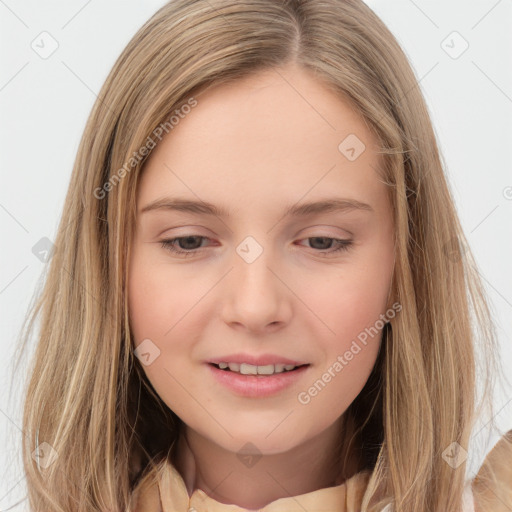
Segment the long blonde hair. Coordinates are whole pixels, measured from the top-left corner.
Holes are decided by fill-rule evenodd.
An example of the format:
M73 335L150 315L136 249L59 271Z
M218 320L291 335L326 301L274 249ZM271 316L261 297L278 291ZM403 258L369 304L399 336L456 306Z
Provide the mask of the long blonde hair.
M116 62L98 96L81 139L44 287L24 326L24 347L38 317L40 331L27 385L23 419L23 458L31 510L49 512L129 510L133 486L160 461L170 456L182 424L155 392L133 354L127 304L126 278L136 213L135 204L137 186L147 155L140 152L159 125L172 129L169 118L200 98L202 91L267 68L276 70L293 61L309 71L358 111L380 142L385 180L389 187L396 229L396 263L391 293L403 308L385 329L380 356L365 387L346 412L357 428L351 440L361 450L364 466L372 472L361 510L376 511L392 501L395 512L455 511L460 509L466 464L454 468L444 460L443 453L454 441L467 450L474 422L484 403L493 411L490 399L477 404L478 347L483 350L482 397L490 397L498 368L496 336L482 284L456 212L426 104L408 60L393 35L371 9L360 0L174 0L163 6L134 36ZM42 468L32 452L44 442L56 452L53 462Z

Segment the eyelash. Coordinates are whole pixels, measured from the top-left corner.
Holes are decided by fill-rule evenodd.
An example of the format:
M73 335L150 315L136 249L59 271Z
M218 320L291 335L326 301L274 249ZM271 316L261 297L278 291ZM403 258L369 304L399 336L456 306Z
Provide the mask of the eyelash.
M187 250L177 249L175 243L179 240L190 238L196 238L207 239L208 237L197 235L190 235L164 240L161 241L161 246L170 252L181 255L185 257L192 256L199 253L203 248ZM320 252L317 249L318 255L331 254L346 251L350 249L353 243L352 240L344 240L331 237L317 236L312 237L307 237L305 240L316 238L331 240L338 244L337 248L333 250Z

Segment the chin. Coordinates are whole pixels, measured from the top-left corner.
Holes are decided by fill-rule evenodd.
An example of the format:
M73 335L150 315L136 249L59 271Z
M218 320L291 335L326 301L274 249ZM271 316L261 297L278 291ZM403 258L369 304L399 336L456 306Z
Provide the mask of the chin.
M258 455L273 455L283 453L293 449L302 443L305 439L299 439L295 430L295 437L291 437L288 432L277 432L276 426L280 423L278 422L269 427L255 429L253 428L228 429L231 436L225 436L221 439L209 438L214 442L226 450L237 454L241 452L245 454Z

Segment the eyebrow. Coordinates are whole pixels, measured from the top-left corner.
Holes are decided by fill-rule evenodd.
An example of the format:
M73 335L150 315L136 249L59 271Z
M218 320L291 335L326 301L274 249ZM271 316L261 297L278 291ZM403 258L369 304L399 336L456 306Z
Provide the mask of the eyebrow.
M283 217L303 217L321 213L332 212L345 212L357 210L363 211L374 212L373 208L369 204L350 198L326 198L326 199L299 204L294 204L289 206L284 210ZM225 208L203 201L194 201L189 199L176 197L164 197L151 202L143 207L140 211L141 214L155 210L174 211L204 215L210 215L220 217L231 217L231 213Z

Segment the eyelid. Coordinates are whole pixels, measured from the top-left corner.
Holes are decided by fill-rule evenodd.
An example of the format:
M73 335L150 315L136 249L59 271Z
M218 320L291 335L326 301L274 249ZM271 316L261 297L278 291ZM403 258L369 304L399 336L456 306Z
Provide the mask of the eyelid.
M338 231L341 231L345 234L320 234L315 230L313 235L306 236L297 234L296 237L301 236L304 238L317 237L322 236L332 238L338 238L342 236L352 237L354 236L353 232L345 228L339 226L324 224L315 224L302 229L299 233L306 231L317 229L321 231L325 229L334 229ZM194 231L195 230L204 230L212 233L212 231L201 226L191 225L184 226L180 225L180 226L169 227L164 230L159 232L157 236L164 236L163 234L169 231L182 230L189 230L187 231L183 231L183 234L173 234L173 238L180 238L190 236L203 236L209 239L209 235L204 235Z

